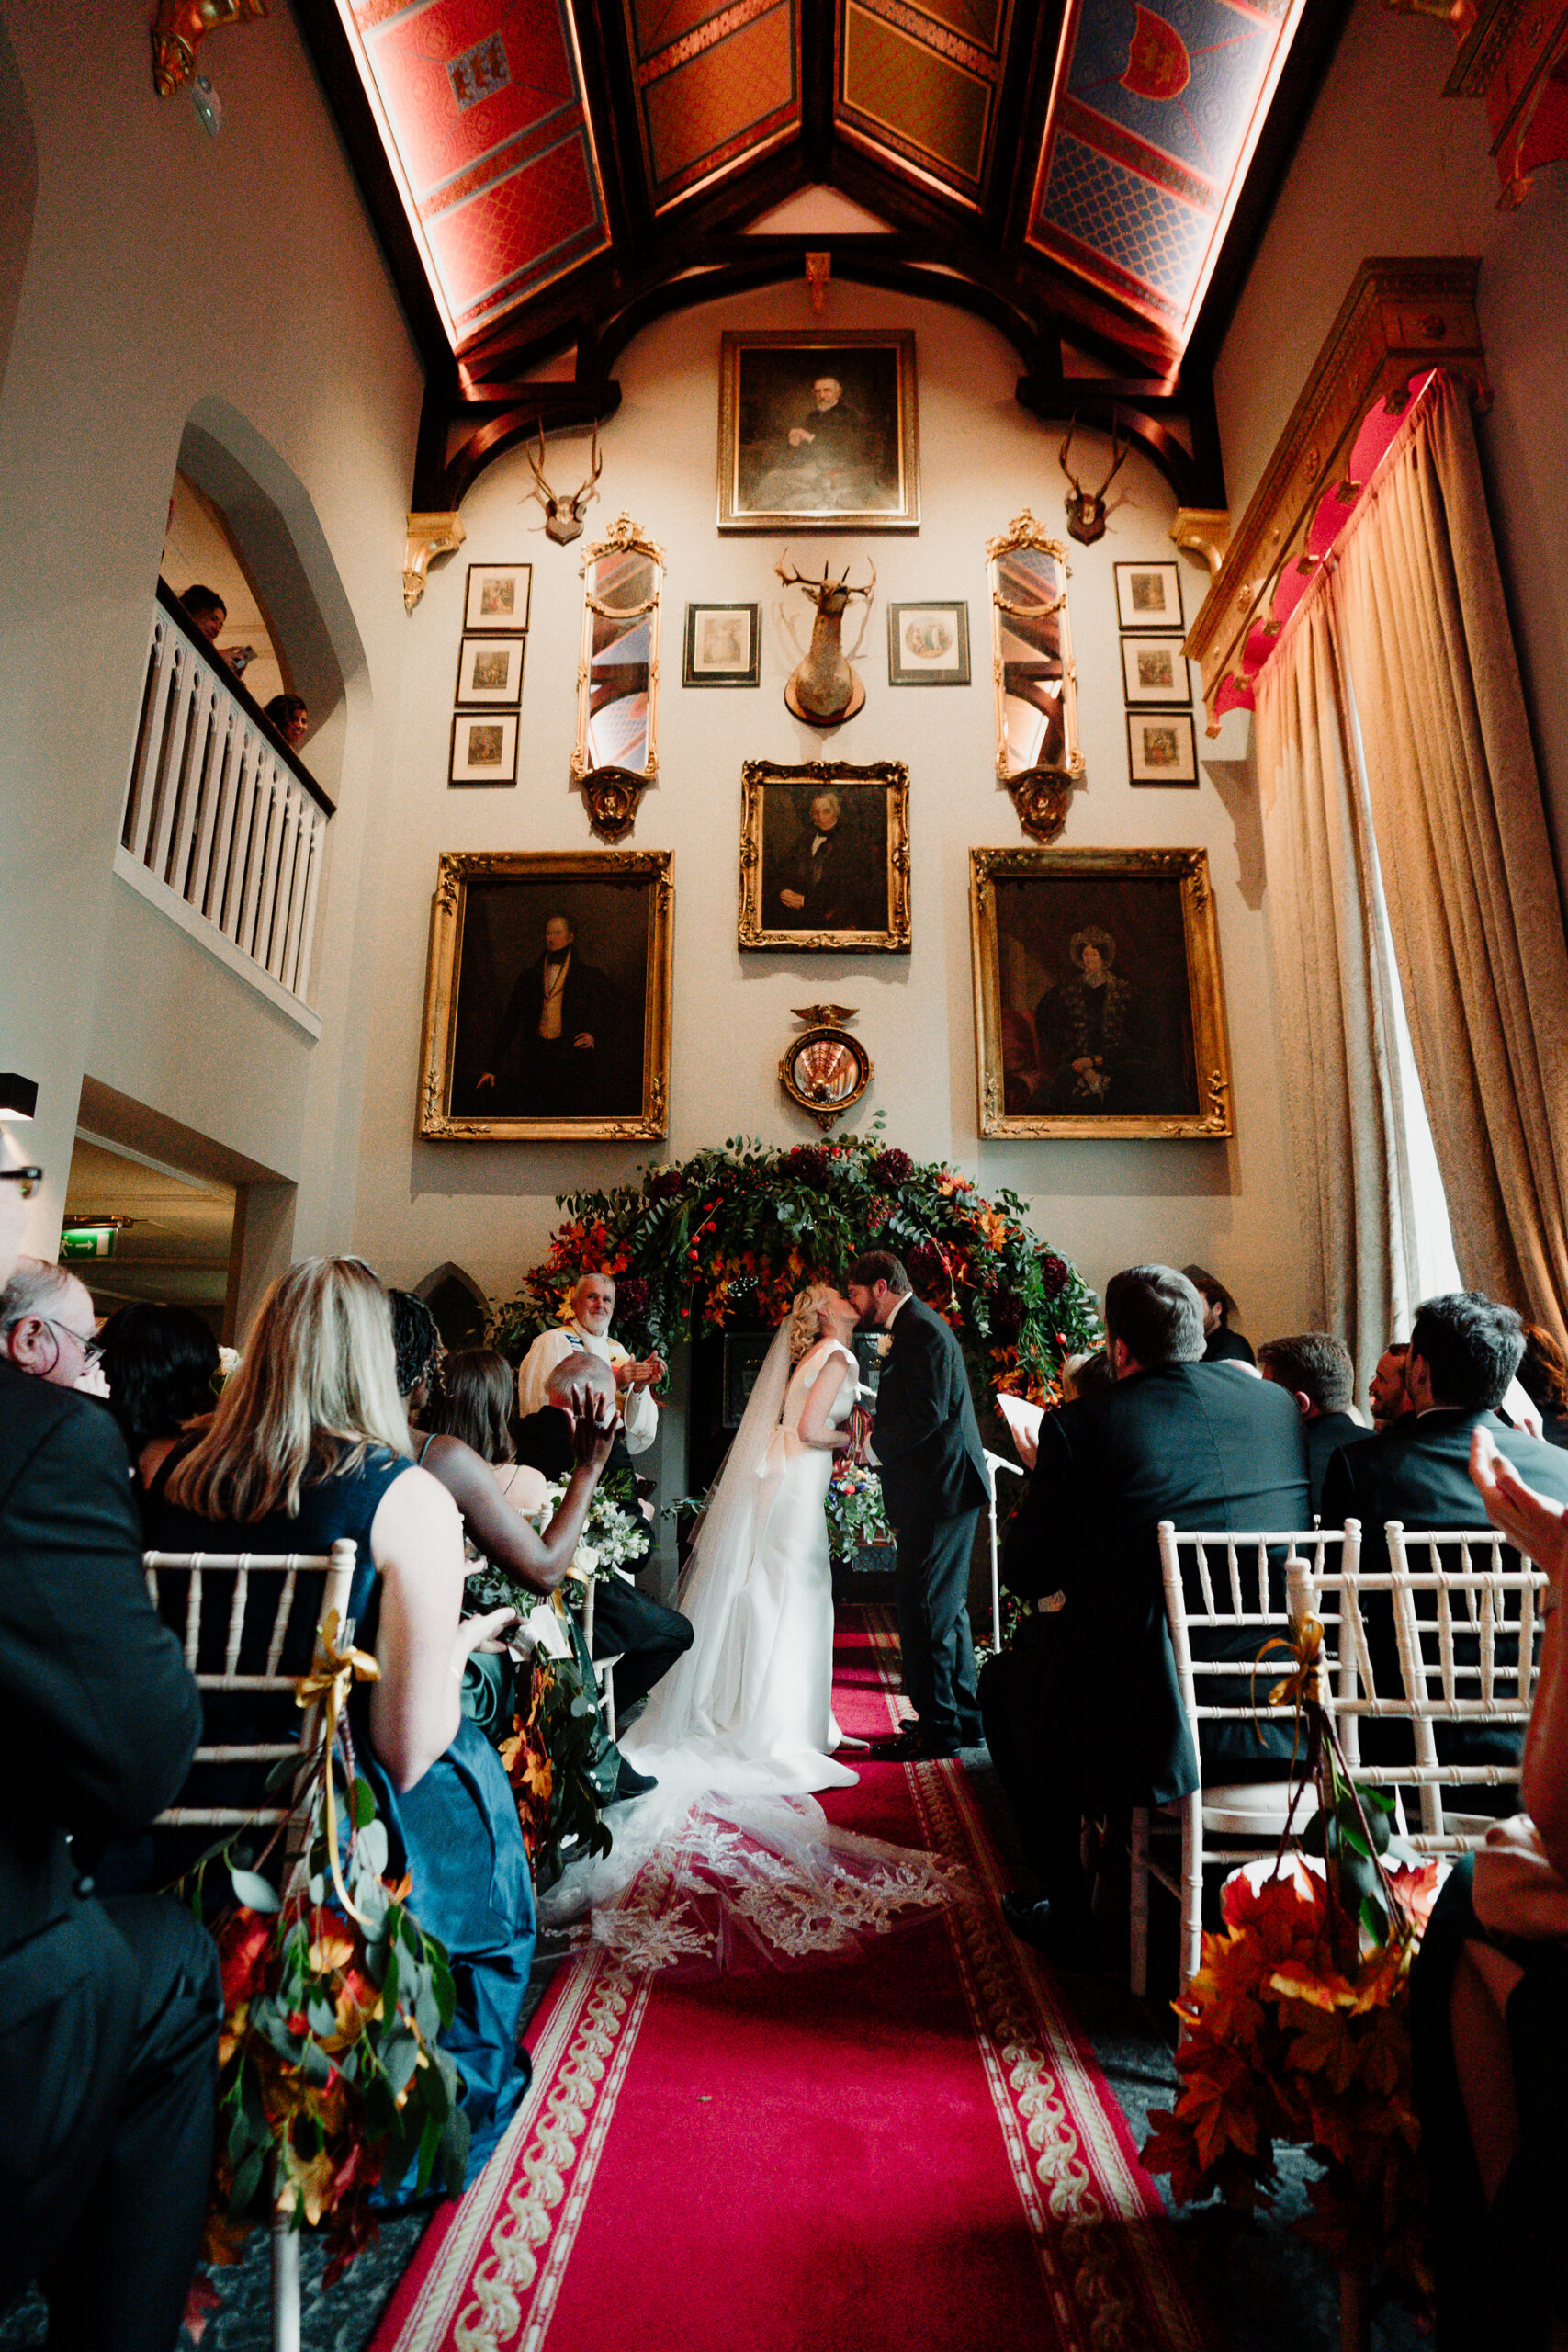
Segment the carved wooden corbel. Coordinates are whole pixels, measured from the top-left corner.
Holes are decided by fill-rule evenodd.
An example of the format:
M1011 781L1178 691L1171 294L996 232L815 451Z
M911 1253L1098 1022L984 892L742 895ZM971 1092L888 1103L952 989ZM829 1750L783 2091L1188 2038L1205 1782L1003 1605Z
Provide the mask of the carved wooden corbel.
M410 512L407 516L407 536L403 578L405 609L411 616L424 594L430 563L437 558L452 555L466 540L466 530L457 511L442 512Z
M162 0L150 29L154 89L161 97L175 96L197 76L196 52L208 33L222 27L265 19L268 13L267 0Z

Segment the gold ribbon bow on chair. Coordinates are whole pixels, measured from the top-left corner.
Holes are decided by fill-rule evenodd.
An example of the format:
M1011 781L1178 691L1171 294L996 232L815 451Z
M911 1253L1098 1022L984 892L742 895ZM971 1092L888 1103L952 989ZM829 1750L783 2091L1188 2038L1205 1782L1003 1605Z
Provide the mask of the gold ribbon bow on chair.
M1321 1622L1311 1616L1303 1616L1294 1624L1289 1642L1277 1637L1265 1644L1258 1654L1258 1664L1269 1652L1276 1648L1287 1649L1296 1659L1295 1669L1269 1691L1267 1703L1271 1706L1292 1704L1299 1713L1319 1701L1318 1680L1323 1660L1324 1631Z
M295 1704L302 1710L321 1706L325 1718L321 1751L329 1863L334 1889L346 1914L364 1928L371 1926L350 1897L342 1874L333 1761L336 1747L340 1718L355 1680L378 1681L380 1668L373 1656L349 1645L338 1647L338 1615L333 1610L321 1623L311 1670L295 1681Z

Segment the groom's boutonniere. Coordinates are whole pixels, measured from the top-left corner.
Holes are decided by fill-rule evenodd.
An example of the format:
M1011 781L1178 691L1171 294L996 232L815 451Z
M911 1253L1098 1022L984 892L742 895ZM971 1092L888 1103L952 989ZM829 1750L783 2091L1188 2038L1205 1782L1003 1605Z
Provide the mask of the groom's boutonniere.
M879 1359L886 1359L890 1352L893 1342L892 1333L885 1332L878 1336L875 1345L875 1351Z

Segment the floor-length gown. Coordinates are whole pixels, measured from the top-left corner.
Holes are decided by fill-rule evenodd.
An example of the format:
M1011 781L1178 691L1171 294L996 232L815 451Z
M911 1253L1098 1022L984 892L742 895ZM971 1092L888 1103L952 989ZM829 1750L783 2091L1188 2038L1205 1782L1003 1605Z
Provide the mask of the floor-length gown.
M868 1935L881 1934L953 1897L952 1871L934 1858L836 1826L808 1792L853 1786L859 1777L831 1758L841 1737L831 1709L834 1622L826 1502L834 1453L802 1439L799 1423L818 1376L838 1356L844 1371L829 1419L841 1427L855 1404L858 1374L851 1351L834 1340L819 1340L782 1384L788 1329L781 1330L713 1495L681 1589L681 1606L694 1625L694 1645L651 1694L646 1713L621 1743L624 1754L660 1783L652 1794L611 1811L614 1848L609 1859L576 1868L541 1906L552 1928L592 1911L591 1933L627 1967L703 1973L745 1964L790 1968L852 1956ZM783 1403L770 1421L754 1408L783 1385Z
M692 1648L652 1694L647 1712L623 1747L642 1770L700 1770L711 1775L706 1785L735 1794L800 1792L854 1784L857 1775L830 1759L841 1738L831 1711L833 1611L826 1500L834 1454L801 1438L800 1421L817 1378L836 1356L845 1369L829 1419L840 1428L855 1404L857 1378L853 1357L840 1343L824 1339L795 1366L759 1480L750 1559L739 1576L723 1575L682 1595L695 1633Z

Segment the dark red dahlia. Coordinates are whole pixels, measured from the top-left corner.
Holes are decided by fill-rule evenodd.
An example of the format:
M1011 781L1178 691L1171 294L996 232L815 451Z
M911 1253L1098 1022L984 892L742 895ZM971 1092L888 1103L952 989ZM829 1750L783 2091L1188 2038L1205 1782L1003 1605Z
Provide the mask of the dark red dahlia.
M829 1170L830 1160L828 1148L819 1145L801 1145L793 1148L786 1157L784 1164L790 1174L810 1182L818 1183L825 1179Z
M950 1287L950 1278L947 1266L940 1249L934 1241L926 1239L917 1243L906 1252L904 1261L911 1282L918 1292L945 1296Z
M914 1164L909 1155L898 1148L887 1148L879 1153L873 1163L872 1172L875 1182L894 1190L908 1182L914 1171Z
M992 1335L1003 1344L1010 1344L1018 1339L1022 1328L1024 1314L1023 1303L1013 1294L1002 1294L996 1298L991 1308Z
M677 1197L685 1191L685 1178L682 1170L677 1167L667 1167L652 1173L648 1179L645 1189L649 1197L657 1200Z
M650 1294L649 1282L642 1277L626 1276L618 1281L616 1290L616 1314L630 1320L639 1319L647 1310Z
M1052 1252L1043 1252L1038 1261L1043 1286L1046 1298L1055 1298L1066 1288L1070 1276L1070 1268L1061 1257Z

